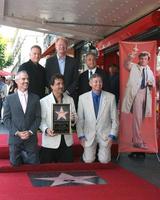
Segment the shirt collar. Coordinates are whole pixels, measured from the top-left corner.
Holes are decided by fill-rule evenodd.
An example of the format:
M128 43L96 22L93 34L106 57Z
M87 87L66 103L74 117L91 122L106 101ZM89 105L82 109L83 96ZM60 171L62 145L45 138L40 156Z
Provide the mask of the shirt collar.
M51 92L54 99L57 104L58 102L53 92ZM62 93L61 99L61 103L63 103L63 101L64 95Z
M142 70L143 68L146 69L150 69L150 67L148 65L144 66L142 66L138 64L139 69Z
M30 60L30 64L31 63L34 65L38 66L38 64L40 63L36 62L37 63L33 62L30 58L29 62Z
M89 71L90 72L91 72L91 70L93 75L96 71L97 67L96 67L92 69L88 69Z
M98 97L96 96L100 97L101 95L101 90L100 93L95 93L93 90L92 93L93 97Z
M23 92L18 89L17 91L18 95L25 95L23 94L28 95L28 90Z
M60 57L57 53L57 59L60 60L65 60L66 58L66 56Z

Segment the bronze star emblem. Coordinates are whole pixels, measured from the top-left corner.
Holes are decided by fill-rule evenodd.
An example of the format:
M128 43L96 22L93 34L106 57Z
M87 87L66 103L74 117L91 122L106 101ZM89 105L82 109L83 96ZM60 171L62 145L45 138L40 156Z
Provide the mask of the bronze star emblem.
M56 113L58 116L57 120L62 119L66 120L66 114L68 114L68 112L66 112L63 110L63 106L62 108L61 106L60 111L56 111Z

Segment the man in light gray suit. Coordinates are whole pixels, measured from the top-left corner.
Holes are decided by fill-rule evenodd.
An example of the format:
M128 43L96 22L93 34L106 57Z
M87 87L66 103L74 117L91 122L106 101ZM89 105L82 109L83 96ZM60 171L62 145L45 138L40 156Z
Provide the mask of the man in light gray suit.
M130 72L129 77L127 83L124 97L122 103L122 112L127 113L127 114L131 112L133 116L132 121L132 130L133 138L132 136L133 147L141 149L148 149L148 147L145 141L145 138L142 137L141 128L143 122L146 117L152 117L152 99L151 90L154 88L155 84L155 80L154 75L150 67L148 66L150 57L150 53L146 51L141 52L138 56L139 60L138 64L133 63L133 59L134 59L136 55L138 50L137 50L128 55L127 59L125 62L125 68Z
M39 97L32 93L28 93L28 89L29 81L27 72L21 70L16 76L15 80L17 84L18 88L17 93L12 94L6 97L4 105L4 125L8 128L9 132L9 142L10 160L11 164L15 166L25 163L28 164L34 164L39 163L37 147L37 130L40 124L41 118L41 110L40 106Z
M106 92L102 90L102 79L100 75L94 73L90 79L89 83L92 89L90 92L85 93L79 97L78 110L78 114L77 131L79 139L81 144L84 148L83 159L84 162L89 163L93 162L96 157L96 149L98 143L99 145L98 156L98 160L102 163L108 163L111 159L111 149L112 141L117 138L118 126L118 122L116 104L115 97L113 94Z

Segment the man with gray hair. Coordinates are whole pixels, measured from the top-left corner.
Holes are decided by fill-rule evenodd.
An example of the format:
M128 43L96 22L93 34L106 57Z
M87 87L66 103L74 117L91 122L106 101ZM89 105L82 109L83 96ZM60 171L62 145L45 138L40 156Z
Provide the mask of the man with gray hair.
M39 163L38 153L37 148L37 130L40 124L41 118L41 111L39 97L32 93L28 92L29 78L27 72L21 71L16 75L15 79L18 88L17 92L10 95L6 97L4 104L4 117L3 115L4 124L9 131L9 145L10 161L12 165L16 166L24 163L29 164L34 164Z
M30 59L29 61L24 63L20 66L18 71L26 71L28 74L30 83L29 86L28 91L38 95L40 97L38 98L43 98L45 95L45 88L46 84L45 75L45 71L44 67L39 64L40 58L41 60L41 55L42 51L40 46L36 45L35 45L31 47L29 57L30 55Z
M78 114L77 131L80 142L84 149L84 152L82 157L84 162L89 163L94 162L96 157L96 148L99 143L98 156L98 160L102 163L108 163L111 159L111 149L112 141L117 138L118 128L118 121L116 105L115 96L108 92L103 91L102 88L103 83L101 75L95 73L91 77L89 83L92 89L92 90L88 92L83 94L79 96L78 110Z
M109 86L108 77L105 71L102 69L98 67L97 68L96 59L96 54L92 52L88 52L86 55L85 61L87 68L87 70L80 74L78 82L78 95L85 94L83 93L87 92L91 90L91 88L89 84L89 80L90 78L94 73L99 74L100 74L103 80L103 90L108 91L109 91Z

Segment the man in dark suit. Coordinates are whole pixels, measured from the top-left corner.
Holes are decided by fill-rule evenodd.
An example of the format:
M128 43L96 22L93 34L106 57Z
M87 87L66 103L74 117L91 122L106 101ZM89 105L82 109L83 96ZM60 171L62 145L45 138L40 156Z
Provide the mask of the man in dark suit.
M75 58L70 57L66 55L67 51L68 42L66 38L60 37L56 39L55 46L57 54L52 57L48 58L46 62L46 68L45 66L46 74L46 79L48 87L50 87L50 81L52 76L56 74L60 74L64 75L64 90L66 93L74 98L75 98L77 86L78 76L78 66Z
M21 70L16 76L16 81L18 88L17 92L10 95L6 97L4 104L4 115L3 117L4 121L4 125L8 128L9 132L9 143L10 161L12 165L16 166L25 163L30 164L34 164L39 163L37 147L37 130L40 124L41 118L41 111L39 97L33 93L29 93L28 90L29 80L27 72Z
M90 91L91 89L90 85L89 84L89 80L92 75L96 73L97 74L101 75L101 76L103 80L103 90L108 91L108 80L107 75L104 70L101 69L96 66L96 55L92 52L90 52L86 54L86 59L85 61L88 68L88 70L84 71L81 75L80 73L78 84L78 96L82 94Z
M29 77L29 82L30 82L28 90L31 92L36 94L41 98L45 96L45 87L46 83L45 78L45 71L44 67L42 67L39 63L39 61L41 57L41 50L40 46L36 45L35 45L31 47L30 55L30 59L29 61L24 63L20 66L18 71L26 71L28 73Z
M119 96L119 69L117 65L115 64L111 64L109 67L109 77L108 75L109 83L109 92L113 93L115 95L116 99L116 103L118 106Z

